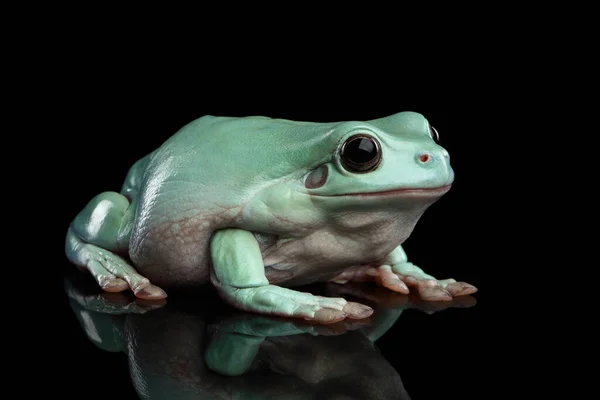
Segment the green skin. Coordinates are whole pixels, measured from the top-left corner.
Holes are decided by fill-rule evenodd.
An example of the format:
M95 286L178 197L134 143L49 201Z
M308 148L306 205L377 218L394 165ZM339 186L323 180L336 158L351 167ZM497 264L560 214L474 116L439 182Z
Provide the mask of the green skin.
M91 273L106 292L117 292L129 289L139 298L158 299L167 297L163 288L192 288L211 282L219 291L225 301L242 310L333 323L345 318L358 319L367 317L373 312L370 307L343 299L316 296L286 288L315 282L332 281L338 283L371 280L399 293L407 293L412 285L424 300L448 301L457 296L474 293L476 287L451 279L437 280L409 262L401 245L409 236L423 212L449 190L454 178L447 151L434 142L429 122L419 113L401 112L384 118L363 122L312 123L257 117L234 118L206 116L187 124L156 150L135 163L130 170L120 193L108 192L99 194L76 216L67 233L66 254L72 262ZM356 133L375 138L380 144L381 161L374 169L360 173L347 169L341 155L342 145Z

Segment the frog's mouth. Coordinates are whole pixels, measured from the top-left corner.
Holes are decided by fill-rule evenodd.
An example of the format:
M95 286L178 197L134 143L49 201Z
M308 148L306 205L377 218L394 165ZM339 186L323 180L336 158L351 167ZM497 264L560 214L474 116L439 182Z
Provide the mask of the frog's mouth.
M352 196L357 197L383 197L390 196L413 197L435 197L444 195L445 193L449 191L452 185L448 185L436 188L405 188L389 190L377 192L348 193L331 195L330 197Z

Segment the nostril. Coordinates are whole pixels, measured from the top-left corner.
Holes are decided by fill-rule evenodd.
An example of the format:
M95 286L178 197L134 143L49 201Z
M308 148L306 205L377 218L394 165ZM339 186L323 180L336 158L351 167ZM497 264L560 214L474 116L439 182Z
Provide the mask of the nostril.
M430 160L430 156L427 154L421 154L418 158L420 162L425 163L429 161Z

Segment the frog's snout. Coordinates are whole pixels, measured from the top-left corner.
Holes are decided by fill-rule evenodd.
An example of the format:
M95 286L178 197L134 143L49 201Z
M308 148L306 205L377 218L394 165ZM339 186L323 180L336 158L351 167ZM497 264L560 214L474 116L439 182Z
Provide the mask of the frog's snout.
M450 164L448 152L442 148L435 149L430 148L428 149L421 149L416 152L415 157L415 163L419 167L428 170L428 174L433 174L436 184L449 184L453 182L454 178L454 174Z

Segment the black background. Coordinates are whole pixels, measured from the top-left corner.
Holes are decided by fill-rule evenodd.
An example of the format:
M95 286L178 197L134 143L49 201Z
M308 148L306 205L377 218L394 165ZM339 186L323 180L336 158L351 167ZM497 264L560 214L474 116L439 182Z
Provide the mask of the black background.
M440 134L443 146L449 151L456 179L451 191L426 212L405 245L409 258L427 272L440 278L453 278L473 284L480 289L474 296L479 303L470 309L450 309L431 315L414 310L406 311L398 323L377 343L383 354L398 371L412 399L450 398L465 399L486 398L498 388L495 361L500 343L491 333L495 329L490 323L494 258L499 253L496 229L497 223L491 198L489 172L482 174L482 150L484 146L480 123L469 117L468 110L456 110L456 105L377 99L344 97L339 100L327 93L314 93L317 101L311 101L312 95L280 97L261 92L260 87L237 94L230 93L206 94L201 87L187 90L175 83L173 88L154 90L150 79L147 85L128 87L127 79L116 82L100 80L69 92L70 105L58 112L61 133L52 139L54 157L46 167L60 169L52 182L47 219L54 219L52 249L64 274L74 268L63 256L64 234L70 221L93 196L102 191L119 190L128 168L139 158L155 148L186 123L205 114L228 116L264 115L269 117L313 121L367 120L409 110L423 113ZM58 344L64 376L71 382L60 390L65 398L80 397L81 389L94 398L135 398L124 354L104 353L89 342L71 312L65 295L60 291L58 307L63 318Z

